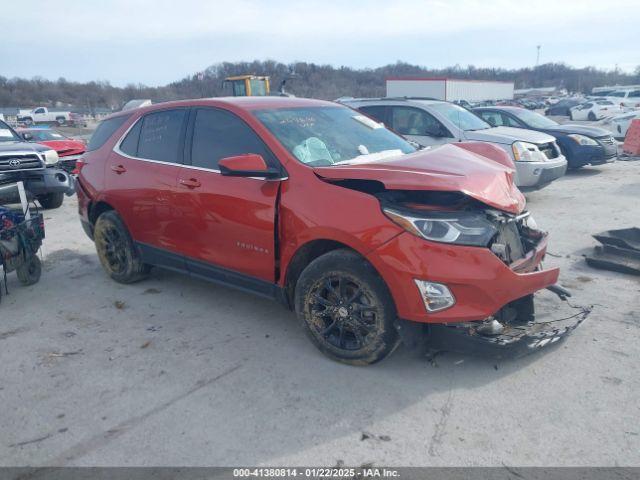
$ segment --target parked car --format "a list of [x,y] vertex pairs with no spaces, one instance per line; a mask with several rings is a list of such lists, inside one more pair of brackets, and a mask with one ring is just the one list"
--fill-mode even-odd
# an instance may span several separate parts
[[607,99],[615,103],[620,105],[624,111],[629,110],[640,108],[640,89],[627,89],[625,90],[618,90],[610,92],[606,95]]
[[620,106],[609,100],[597,100],[591,101],[570,108],[569,116],[571,120],[586,120],[595,121],[603,118],[606,116],[618,114],[623,112],[623,110]]
[[58,153],[59,159],[58,166],[71,174],[75,170],[77,161],[86,150],[86,144],[84,141],[71,138],[53,129],[37,127],[39,128],[20,128],[16,130],[25,140],[45,145],[50,147]]
[[623,140],[625,139],[627,131],[634,119],[640,119],[640,110],[635,110],[628,112],[619,114],[609,117],[605,117],[600,123],[601,127],[610,131],[616,139]]
[[513,107],[481,107],[473,110],[479,116],[493,126],[504,126],[534,130],[546,133],[554,137],[568,163],[569,168],[578,168],[589,164],[596,165],[614,161],[617,157],[617,144],[610,132],[602,128],[592,126],[569,124],[560,124],[538,113],[521,108]]
[[569,116],[571,108],[582,103],[582,100],[570,99],[564,99],[550,105],[545,111],[545,115],[550,116],[550,115],[559,116]]
[[[276,299],[295,310],[310,340],[330,358],[353,364],[371,364],[389,355],[401,341],[429,326],[430,335],[444,331],[503,349],[515,345],[526,350],[552,343],[576,325],[561,328],[559,323],[533,325],[533,292],[555,284],[559,269],[542,269],[548,236],[537,228],[525,208],[525,199],[514,184],[510,159],[503,149],[476,141],[417,151],[410,143],[358,112],[334,103],[308,99],[279,97],[238,97],[171,102],[118,113],[104,120],[97,129],[79,166],[77,189],[81,225],[95,244],[101,265],[113,280],[127,284],[144,278],[153,264]],[[445,327],[455,321],[459,329]]]
[[82,116],[68,111],[50,111],[45,107],[38,107],[32,110],[20,110],[17,118],[18,122],[28,126],[36,124],[56,124],[60,126],[67,125],[73,126],[82,124],[83,122]]
[[48,146],[27,142],[7,124],[0,121],[0,184],[11,183],[22,181],[26,190],[34,196],[44,208],[57,208],[62,205],[65,193],[73,193],[73,179],[65,172],[57,167],[59,159],[55,150]]
[[567,162],[557,146],[553,137],[543,133],[505,127],[493,127],[468,110],[448,102],[412,99],[379,99],[355,99],[342,102],[356,109],[384,124],[406,138],[423,146],[433,146],[462,141],[476,141],[489,142],[499,146],[506,151],[515,163],[516,169],[516,185],[522,188],[541,188],[563,175],[567,167]]

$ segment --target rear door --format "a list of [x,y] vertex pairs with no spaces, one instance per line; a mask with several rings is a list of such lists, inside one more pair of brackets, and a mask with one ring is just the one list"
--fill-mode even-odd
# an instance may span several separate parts
[[248,178],[221,176],[218,165],[219,160],[226,157],[250,153],[261,155],[270,166],[281,168],[277,159],[251,127],[236,115],[223,109],[202,107],[193,110],[187,136],[188,140],[185,152],[189,163],[179,168],[177,187],[176,207],[179,211],[181,252],[186,256],[187,267],[195,275],[230,283],[256,291],[264,289],[266,294],[275,278],[275,229],[276,206],[280,182],[258,178]]
[[122,217],[133,238],[139,245],[148,261],[170,267],[183,268],[184,264],[180,258],[174,258],[174,254],[179,251],[177,243],[177,213],[173,205],[179,166],[183,161],[184,138],[189,111],[186,107],[151,112],[138,119],[130,128],[121,141],[117,143],[105,167],[106,185],[109,198],[107,199]]

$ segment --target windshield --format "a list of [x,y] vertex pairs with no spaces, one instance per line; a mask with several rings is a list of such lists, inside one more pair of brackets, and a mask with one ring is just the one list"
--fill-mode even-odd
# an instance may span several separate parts
[[15,141],[19,141],[21,140],[6,123],[0,121],[0,142]]
[[290,152],[302,163],[313,166],[323,166],[360,161],[372,161],[399,156],[416,151],[413,146],[375,121],[346,107],[310,107],[270,110],[258,110],[253,113],[260,121],[282,144]]
[[516,116],[529,126],[535,128],[544,128],[556,126],[558,125],[558,123],[538,113],[527,110],[522,110],[520,111],[514,112]]
[[34,141],[42,141],[63,140],[67,137],[55,131],[47,130],[28,130],[26,131],[32,135]]
[[429,105],[429,107],[446,117],[448,120],[459,128],[464,131],[470,131],[487,129],[492,127],[491,125],[466,109],[457,105],[449,103],[435,103]]

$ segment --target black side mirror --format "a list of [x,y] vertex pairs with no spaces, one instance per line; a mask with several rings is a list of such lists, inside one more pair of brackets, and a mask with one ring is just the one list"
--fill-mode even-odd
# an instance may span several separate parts
[[23,132],[21,135],[24,140],[27,141],[31,141],[33,140],[33,136],[31,133],[27,132]]

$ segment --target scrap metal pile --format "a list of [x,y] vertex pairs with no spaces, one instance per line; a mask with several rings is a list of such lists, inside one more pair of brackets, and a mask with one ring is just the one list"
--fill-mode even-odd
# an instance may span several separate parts
[[640,228],[632,228],[606,231],[592,236],[602,244],[595,247],[593,254],[586,257],[586,262],[591,266],[595,268],[610,270],[623,273],[640,275]]

